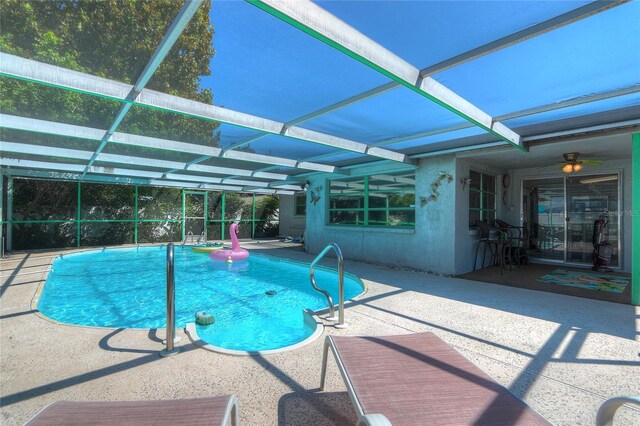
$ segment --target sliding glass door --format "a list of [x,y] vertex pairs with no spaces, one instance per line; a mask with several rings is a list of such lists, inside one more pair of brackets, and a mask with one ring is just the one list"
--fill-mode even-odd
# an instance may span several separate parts
[[523,181],[523,201],[525,216],[525,224],[529,231],[530,246],[533,250],[531,256],[543,259],[564,260],[566,247],[565,240],[565,191],[563,178],[549,178]]
[[[609,242],[614,247],[618,247],[618,215],[610,212],[619,212],[619,195],[618,174],[590,176],[571,176],[566,178],[568,199],[567,236],[568,243],[567,248],[567,262],[592,263],[594,232],[599,233],[599,227],[594,224],[602,216],[607,221],[604,230],[604,240]],[[610,265],[618,267],[618,250],[614,249]]]
[[573,175],[557,178],[524,180],[523,185],[523,220],[529,236],[530,257],[571,263],[592,264],[594,230],[599,233],[599,227],[593,224],[601,217],[605,218],[604,240],[609,242],[614,248],[610,266],[619,266],[618,250],[619,230],[618,214],[611,214],[620,211],[619,174],[601,175]]

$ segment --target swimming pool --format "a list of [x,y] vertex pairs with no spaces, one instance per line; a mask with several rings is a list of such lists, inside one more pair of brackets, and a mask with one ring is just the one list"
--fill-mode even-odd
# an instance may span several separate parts
[[[225,263],[212,261],[207,254],[192,252],[189,247],[175,247],[176,327],[183,327],[194,320],[195,312],[205,311],[215,316],[215,323],[208,326],[196,326],[198,336],[207,343],[222,348],[241,351],[264,351],[293,345],[310,336],[314,331],[302,314],[303,309],[319,310],[327,306],[323,295],[312,290],[309,281],[309,265],[253,253],[247,261],[237,262],[230,266]],[[97,250],[62,255],[54,261],[37,308],[46,316],[59,322],[78,325],[123,328],[164,328],[166,311],[166,246]],[[319,286],[329,291],[336,303],[338,295],[337,272],[320,267],[316,272],[316,280]],[[351,299],[364,291],[364,286],[357,277],[345,273],[345,300]],[[265,293],[275,291],[271,297]]]

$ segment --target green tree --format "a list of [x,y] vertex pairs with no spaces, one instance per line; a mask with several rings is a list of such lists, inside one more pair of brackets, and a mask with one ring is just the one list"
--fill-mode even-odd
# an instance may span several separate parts
[[270,195],[257,198],[256,203],[256,220],[260,220],[256,224],[256,236],[275,237],[278,235],[279,227],[278,218],[279,220],[279,197],[274,195]]
[[[102,0],[46,1],[2,0],[0,19],[0,51],[38,61],[131,84],[135,83],[183,4],[173,0]],[[121,106],[120,102],[8,78],[0,77],[0,112],[102,129],[108,129]],[[209,20],[210,2],[204,2],[149,82],[147,88],[209,104],[213,101],[212,91],[200,87],[201,76],[210,75],[209,64],[215,52],[212,41],[214,32]],[[219,142],[218,124],[160,111],[133,106],[128,112],[118,131],[215,146]],[[0,129],[0,139],[9,141],[94,151],[99,142]],[[23,210],[25,220],[41,219],[42,202],[55,194],[59,186],[56,182],[34,181]],[[43,227],[50,231],[37,241],[34,233],[35,246],[22,248],[66,246],[75,232],[75,224],[35,224],[30,228]],[[122,192],[130,193],[123,188],[100,186],[101,202],[106,203],[106,216],[118,216]],[[115,242],[132,232],[129,226],[98,228],[88,225],[81,230],[88,235],[109,234]],[[118,153],[141,156],[146,150],[138,147],[118,146]],[[55,210],[66,204],[64,196],[55,197],[46,204]],[[173,207],[170,201],[161,211],[170,216]],[[83,163],[78,160],[64,158],[65,163]]]
[[227,220],[229,225],[232,221],[251,220],[251,204],[252,200],[251,196],[244,195],[239,193],[230,193],[225,194],[225,220]]
[[[0,50],[39,61],[132,84],[136,81],[181,7],[183,3],[171,0],[36,1],[4,0],[0,17]],[[3,78],[0,87],[0,107],[4,112],[93,127],[104,128],[110,125],[120,105],[113,101],[9,79]],[[210,4],[206,1],[200,8],[148,84],[148,88],[210,104],[212,100],[211,90],[200,87],[200,78],[210,74],[209,63],[215,52],[212,43],[214,30],[209,21]],[[204,144],[217,145],[219,138],[216,130],[219,124],[135,106],[129,112],[118,130],[134,133]]]

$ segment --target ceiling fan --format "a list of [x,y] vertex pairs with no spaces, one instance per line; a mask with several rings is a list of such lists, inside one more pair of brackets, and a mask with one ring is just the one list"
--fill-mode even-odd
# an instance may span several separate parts
[[578,160],[579,154],[578,152],[573,152],[569,153],[564,153],[563,156],[565,161],[558,164],[563,164],[562,168],[563,172],[567,173],[571,173],[578,172],[583,169],[584,166],[590,166],[597,167],[603,164],[603,160]]

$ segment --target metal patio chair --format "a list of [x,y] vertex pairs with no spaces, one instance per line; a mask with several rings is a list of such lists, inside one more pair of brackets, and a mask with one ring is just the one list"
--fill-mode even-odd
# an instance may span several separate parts
[[491,255],[490,265],[496,265],[500,266],[500,271],[502,276],[506,264],[510,263],[510,257],[512,242],[505,231],[499,228],[493,228],[485,222],[479,221],[475,224],[480,230],[480,238],[477,245],[474,258],[474,265],[473,270],[475,271],[480,246],[483,246],[482,266],[484,269],[487,247]]

